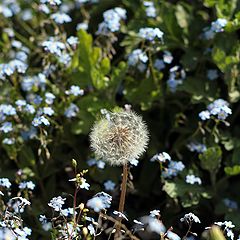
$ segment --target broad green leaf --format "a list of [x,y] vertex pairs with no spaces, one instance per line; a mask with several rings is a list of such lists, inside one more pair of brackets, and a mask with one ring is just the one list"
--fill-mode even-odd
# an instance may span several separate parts
[[210,233],[209,240],[226,240],[223,234],[223,233],[218,226],[212,226],[212,227],[209,231]]
[[231,176],[237,175],[240,174],[240,165],[236,165],[232,167],[225,167],[224,169],[226,174],[230,175]]
[[168,182],[166,181],[163,187],[163,191],[164,191],[172,198],[177,198],[178,196],[177,192],[177,188],[176,184],[172,182]]
[[217,146],[216,147],[212,147],[207,149],[206,151],[201,154],[199,154],[199,160],[200,158],[202,168],[209,171],[210,172],[215,172],[219,169],[221,161],[222,153],[221,148]]

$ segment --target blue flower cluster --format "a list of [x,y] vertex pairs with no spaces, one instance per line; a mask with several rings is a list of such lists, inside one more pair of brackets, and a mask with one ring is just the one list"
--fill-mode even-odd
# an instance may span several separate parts
[[229,107],[229,103],[226,101],[222,99],[217,99],[212,103],[207,106],[207,110],[205,110],[199,113],[199,115],[200,119],[204,121],[210,119],[211,116],[215,116],[220,120],[225,120],[228,116],[232,114],[232,110]]
[[168,84],[169,89],[171,92],[175,92],[178,86],[182,84],[184,79],[186,78],[186,74],[185,70],[180,68],[180,66],[176,66],[172,67],[169,71],[169,77],[167,81],[167,86]]
[[213,39],[216,33],[223,32],[224,30],[224,28],[227,24],[227,20],[223,18],[220,18],[215,21],[211,23],[211,27],[209,28],[205,28],[204,31],[204,38],[210,40],[208,39]]
[[153,2],[149,1],[144,1],[143,3],[146,8],[146,11],[145,9],[147,17],[155,18],[156,16],[156,9]]
[[110,32],[115,32],[120,30],[121,23],[120,25],[121,20],[125,20],[127,18],[126,14],[126,10],[122,8],[118,7],[116,7],[116,8],[105,11],[103,14],[104,21],[103,22],[99,24],[97,34],[102,34],[104,35],[109,33]]
[[171,178],[177,176],[178,173],[184,170],[185,166],[181,161],[170,161],[167,168],[165,168],[162,172],[162,177],[165,178]]
[[71,17],[65,13],[58,12],[56,13],[55,13],[51,15],[51,19],[52,19],[57,23],[59,24],[68,23],[72,21]]
[[202,153],[207,150],[207,149],[206,145],[196,142],[189,142],[191,143],[187,144],[187,148],[192,152]]
[[163,38],[164,33],[158,28],[154,28],[146,27],[147,28],[142,28],[140,29],[138,34],[139,36],[140,37],[149,41],[152,41],[156,39],[162,40]]
[[[67,66],[70,63],[71,59],[70,53],[68,52],[68,48],[66,44],[60,41],[55,37],[50,37],[50,38],[42,43],[42,47],[43,46],[45,51],[49,52],[55,56],[58,60],[61,63]],[[72,38],[71,40],[70,38],[70,44],[71,42]]]
[[130,55],[129,53],[128,60],[128,65],[131,66],[137,66],[140,71],[144,71],[146,67],[145,63],[148,61],[148,57],[147,54],[140,49],[135,49]]
[[2,0],[0,4],[0,14],[3,14],[4,17],[8,18],[12,17],[20,12],[21,9],[18,2],[16,1]]

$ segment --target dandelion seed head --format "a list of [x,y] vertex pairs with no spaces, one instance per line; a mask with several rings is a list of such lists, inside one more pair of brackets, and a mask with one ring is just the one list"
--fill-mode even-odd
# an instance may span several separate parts
[[149,140],[149,136],[148,131],[146,125],[140,116],[130,110],[122,110],[118,112],[109,113],[108,118],[103,118],[99,121],[95,123],[90,134],[91,148],[95,152],[96,158],[104,160],[112,165],[118,166],[123,165],[127,163],[133,159],[138,159],[145,151]]

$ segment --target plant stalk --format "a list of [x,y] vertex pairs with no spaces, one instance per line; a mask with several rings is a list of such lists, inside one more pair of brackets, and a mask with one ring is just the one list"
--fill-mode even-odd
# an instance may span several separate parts
[[[118,211],[122,213],[124,212],[125,201],[126,195],[127,186],[128,174],[128,168],[127,164],[124,164],[123,167],[122,183],[121,186],[121,192],[119,204],[119,208]],[[120,238],[120,234],[121,234],[120,230],[121,228],[121,224],[122,218],[120,217],[116,227],[116,234],[115,232],[114,239],[116,240]]]

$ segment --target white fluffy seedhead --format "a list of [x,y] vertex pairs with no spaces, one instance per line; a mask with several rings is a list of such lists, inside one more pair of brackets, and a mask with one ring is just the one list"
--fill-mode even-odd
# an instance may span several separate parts
[[90,134],[91,149],[95,152],[96,158],[104,160],[108,162],[112,165],[123,165],[127,163],[133,159],[138,159],[143,153],[146,149],[149,140],[149,136],[147,128],[141,117],[132,111],[121,110],[120,112],[109,113],[108,118],[104,118],[99,121],[95,123]]

